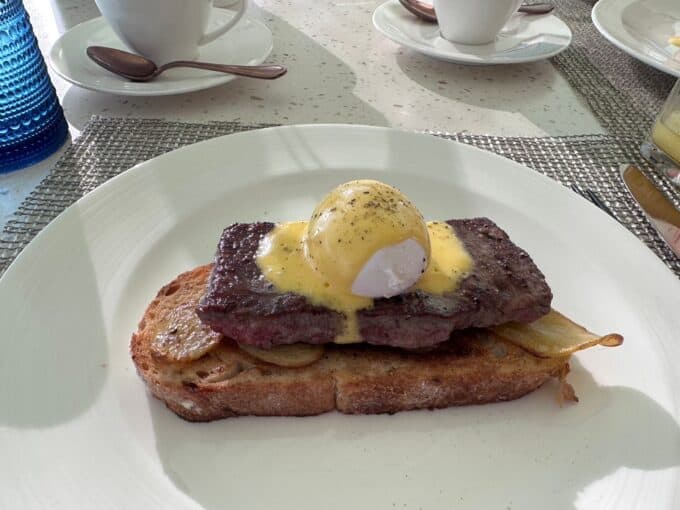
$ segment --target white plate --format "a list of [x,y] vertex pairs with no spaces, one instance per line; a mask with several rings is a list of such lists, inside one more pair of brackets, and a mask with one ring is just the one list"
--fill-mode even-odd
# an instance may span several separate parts
[[569,46],[572,35],[568,26],[553,14],[539,16],[515,14],[501,32],[494,43],[483,45],[468,45],[453,43],[441,37],[438,24],[421,21],[402,7],[398,0],[389,0],[377,8],[373,15],[373,23],[376,28],[390,39],[404,46],[438,59],[463,64],[488,65],[530,62],[549,58],[561,52]]
[[676,77],[680,77],[680,48],[668,43],[669,38],[680,34],[680,2],[676,0],[601,0],[596,3],[592,13],[593,22],[602,35],[620,49],[643,62]]
[[[101,186],[58,217],[19,256],[0,281],[0,481],[0,509],[42,509],[223,508],[246,509],[523,509],[677,509],[680,474],[680,346],[679,281],[638,239],[598,209],[554,181],[487,152],[432,137],[379,128],[343,126],[300,126],[249,132],[203,142],[144,163]],[[346,416],[335,413],[309,418],[234,418],[206,424],[185,423],[148,395],[130,360],[127,344],[141,314],[158,289],[178,273],[211,260],[222,227],[236,221],[300,219],[308,216],[321,196],[338,183],[360,177],[381,179],[402,188],[429,218],[487,216],[496,220],[537,261],[555,292],[557,308],[598,332],[620,331],[627,339],[620,349],[595,348],[577,355],[570,379],[580,397],[580,404],[561,408],[555,403],[556,385],[552,383],[525,398],[509,403],[379,416]]]
[[[152,81],[142,83],[129,81],[105,70],[90,60],[85,53],[87,46],[96,45],[113,47],[129,51],[101,16],[77,25],[61,36],[54,44],[49,54],[49,62],[54,71],[68,81],[83,88],[109,93],[130,96],[158,96],[185,93],[213,87],[232,81],[237,76],[216,72],[181,68],[168,70]],[[268,28],[257,20],[245,16],[229,32],[201,48],[198,60],[207,62],[246,65],[256,65],[262,63],[271,52],[273,45],[272,35]],[[234,15],[231,11],[214,8],[210,26],[222,24]]]

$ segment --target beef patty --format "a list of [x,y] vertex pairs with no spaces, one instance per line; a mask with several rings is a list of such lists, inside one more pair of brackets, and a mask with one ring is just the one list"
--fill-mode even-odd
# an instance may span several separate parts
[[[548,313],[553,295],[543,275],[526,252],[511,242],[507,234],[488,218],[447,220],[474,261],[473,270],[451,294],[437,295],[417,291],[386,299],[376,299],[372,308],[358,311],[359,328],[364,341],[371,344],[413,349],[432,346],[447,340],[452,331],[473,327],[488,327],[513,321],[530,322]],[[313,305],[303,296],[288,292],[280,293],[264,277],[256,264],[255,257],[260,240],[276,225],[263,223],[235,224],[225,229],[221,237],[207,289],[197,308],[199,317],[214,330],[241,343],[267,348],[277,345],[301,342],[318,344],[332,342],[344,325],[344,315],[327,308]]]

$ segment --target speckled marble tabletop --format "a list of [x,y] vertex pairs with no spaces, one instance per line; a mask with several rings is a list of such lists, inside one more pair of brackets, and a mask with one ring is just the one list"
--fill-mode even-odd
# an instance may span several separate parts
[[[248,15],[263,21],[274,34],[274,50],[268,61],[284,63],[290,71],[283,79],[270,82],[241,79],[213,89],[183,95],[151,98],[121,97],[80,89],[51,74],[74,138],[93,114],[159,118],[190,121],[234,120],[288,124],[303,123],[351,123],[389,126],[412,130],[468,131],[473,133],[509,136],[534,136],[602,133],[602,129],[586,104],[548,60],[530,64],[485,67],[465,66],[438,61],[399,46],[376,31],[371,22],[372,13],[383,0],[250,0]],[[44,55],[58,37],[75,25],[100,15],[93,0],[24,0]],[[47,173],[59,154],[40,164],[0,178],[0,229],[22,200]],[[224,6],[230,0],[215,0],[216,6]]]

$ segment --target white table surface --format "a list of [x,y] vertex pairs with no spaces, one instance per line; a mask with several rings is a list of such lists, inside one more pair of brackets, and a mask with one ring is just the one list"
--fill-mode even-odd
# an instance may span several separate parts
[[[384,0],[250,0],[249,15],[262,20],[273,32],[275,49],[269,60],[287,65],[290,72],[281,79],[271,82],[241,79],[213,89],[184,95],[154,98],[121,97],[89,91],[72,86],[51,72],[51,76],[71,129],[71,137],[76,137],[90,117],[95,114],[191,121],[232,120],[288,124],[305,123],[351,123],[388,126],[412,130],[468,131],[473,133],[509,136],[533,136],[602,133],[602,129],[585,103],[549,61],[520,65],[477,67],[440,62],[399,46],[378,33],[371,24],[372,12]],[[75,25],[100,15],[93,0],[24,0],[43,54],[47,54],[55,39]],[[49,171],[62,151],[41,164],[0,177],[0,229],[23,199]],[[230,0],[214,0],[218,7]]]

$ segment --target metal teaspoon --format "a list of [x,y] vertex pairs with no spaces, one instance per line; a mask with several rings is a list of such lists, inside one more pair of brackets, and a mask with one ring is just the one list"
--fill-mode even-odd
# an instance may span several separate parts
[[280,65],[265,65],[249,66],[217,64],[191,61],[174,61],[158,66],[152,61],[142,56],[113,48],[98,46],[89,46],[86,50],[87,56],[96,63],[109,71],[132,81],[143,82],[152,80],[167,69],[178,67],[187,67],[208,70],[261,79],[275,79],[286,74],[287,68]]

